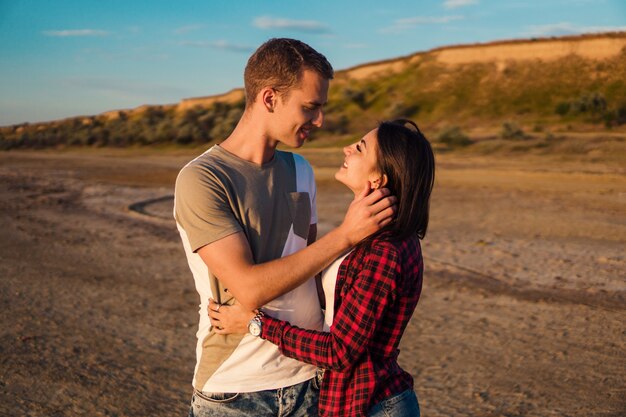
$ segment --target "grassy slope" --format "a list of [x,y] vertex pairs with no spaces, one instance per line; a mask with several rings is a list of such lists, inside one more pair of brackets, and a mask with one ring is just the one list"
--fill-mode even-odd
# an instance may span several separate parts
[[[625,156],[626,116],[626,50],[619,55],[599,62],[574,55],[551,61],[532,60],[509,61],[504,64],[480,63],[449,65],[438,62],[433,53],[420,54],[399,72],[380,73],[361,79],[353,79],[341,72],[331,86],[324,130],[316,133],[315,142],[319,147],[336,146],[349,142],[375,126],[376,121],[396,117],[406,117],[416,120],[430,139],[437,143],[442,131],[454,126],[459,128],[457,133],[470,138],[472,146],[465,146],[463,152],[522,152],[590,154],[594,157],[618,159]],[[79,146],[197,146],[223,139],[234,126],[243,108],[243,101],[194,108],[178,113],[174,107],[154,106],[112,117],[104,115],[72,118],[55,122],[0,128],[0,148]],[[462,142],[454,139],[435,144],[439,150],[457,150]],[[510,123],[519,132],[508,135],[503,134],[503,123]]]
[[599,112],[570,110],[562,116],[556,113],[557,106],[562,103],[574,104],[595,93],[604,98],[607,112],[626,107],[626,84],[622,76],[626,73],[626,51],[620,55],[603,61],[588,60],[573,55],[552,62],[534,61],[511,61],[501,70],[494,64],[477,63],[454,66],[443,65],[428,56],[397,74],[380,76],[360,81],[339,80],[331,87],[329,117],[334,122],[343,116],[349,117],[351,129],[361,127],[368,118],[387,118],[401,115],[418,119],[421,124],[432,126],[455,124],[467,128],[498,125],[507,120],[516,120],[523,124],[548,124],[562,126],[574,123],[581,126],[589,123],[604,126],[603,115]]

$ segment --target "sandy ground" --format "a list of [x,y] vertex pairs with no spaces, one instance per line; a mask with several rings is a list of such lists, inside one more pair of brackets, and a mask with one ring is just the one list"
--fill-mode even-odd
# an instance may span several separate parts
[[[423,416],[617,416],[626,415],[626,253],[626,176],[622,168],[588,164],[555,164],[544,159],[465,157],[441,155],[429,233],[423,244],[426,268],[424,293],[402,342],[400,362],[414,377]],[[181,416],[187,413],[193,367],[198,298],[171,215],[173,184],[176,173],[192,155],[102,151],[98,152],[0,152],[0,416]],[[351,195],[330,179],[340,157],[337,150],[305,150],[305,154],[313,162],[320,185],[318,200],[322,233],[339,223]]]

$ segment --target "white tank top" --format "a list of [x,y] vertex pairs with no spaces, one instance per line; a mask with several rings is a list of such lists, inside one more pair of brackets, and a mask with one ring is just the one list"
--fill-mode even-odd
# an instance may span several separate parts
[[329,332],[333,321],[334,313],[335,292],[338,270],[343,260],[349,255],[351,251],[335,260],[332,264],[323,271],[322,278],[322,285],[325,297],[325,310],[323,331]]

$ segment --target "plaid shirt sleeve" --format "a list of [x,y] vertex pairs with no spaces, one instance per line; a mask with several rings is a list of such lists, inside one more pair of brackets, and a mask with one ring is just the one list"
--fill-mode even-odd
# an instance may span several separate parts
[[381,324],[387,307],[392,304],[396,296],[397,277],[401,270],[397,250],[391,245],[383,243],[369,249],[361,262],[362,268],[352,285],[344,296],[334,318],[329,333],[298,328],[287,323],[268,316],[264,317],[261,337],[277,345],[284,355],[308,363],[327,369],[342,370],[349,368],[356,363]]

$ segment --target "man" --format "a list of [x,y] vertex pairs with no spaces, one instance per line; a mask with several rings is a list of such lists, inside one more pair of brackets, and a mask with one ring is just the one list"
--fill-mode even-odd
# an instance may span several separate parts
[[262,306],[273,315],[304,328],[321,329],[322,319],[313,277],[344,251],[391,221],[394,200],[384,189],[361,195],[352,203],[342,224],[316,242],[315,184],[311,167],[300,155],[275,150],[279,143],[295,148],[300,147],[313,129],[322,125],[323,111],[333,70],[325,57],[306,44],[292,39],[270,39],[249,58],[244,75],[246,108],[237,126],[229,137],[192,161],[180,171],[176,184],[174,214],[201,301],[193,398],[190,416],[217,416],[305,416],[317,414],[317,391],[315,385],[316,368],[282,356],[275,346],[251,335],[217,335],[211,329],[207,309],[210,297],[222,304],[231,304],[236,301],[251,310]]

